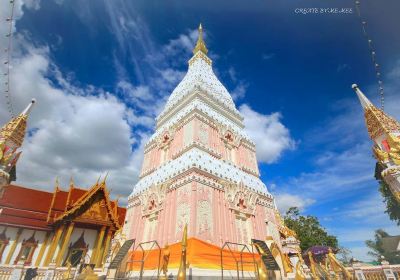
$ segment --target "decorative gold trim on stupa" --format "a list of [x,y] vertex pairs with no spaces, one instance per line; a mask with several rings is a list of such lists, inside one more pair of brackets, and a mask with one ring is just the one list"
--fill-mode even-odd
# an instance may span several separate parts
[[371,139],[374,139],[380,135],[386,133],[388,134],[396,131],[400,131],[400,124],[393,118],[384,113],[382,110],[375,107],[361,91],[356,84],[353,84],[352,87],[355,91],[364,109],[364,113],[366,125]]
[[370,137],[373,139],[384,133],[389,133],[395,131],[400,131],[400,124],[393,118],[384,113],[381,109],[379,109],[374,106],[368,106],[365,110],[364,117],[365,115],[365,120]]

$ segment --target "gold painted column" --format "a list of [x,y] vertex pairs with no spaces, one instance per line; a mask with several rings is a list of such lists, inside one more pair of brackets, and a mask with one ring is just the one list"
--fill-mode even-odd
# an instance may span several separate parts
[[57,267],[61,265],[62,259],[68,244],[70,240],[70,238],[74,228],[74,224],[72,221],[69,225],[65,236],[60,249],[57,255],[56,260],[56,265]]
[[48,251],[47,254],[44,264],[44,266],[48,266],[49,264],[52,260],[52,258],[57,248],[58,243],[63,231],[65,226],[63,225],[57,229],[52,241],[52,242]]
[[106,241],[105,241],[103,254],[101,260],[100,266],[101,266],[105,263],[108,251],[109,251],[111,242],[112,235],[112,231],[113,230],[109,229],[107,234]]
[[35,264],[36,267],[40,266],[41,261],[45,251],[49,244],[50,238],[49,239],[51,232],[47,232],[45,236],[45,238],[41,247],[37,258]]
[[9,252],[6,259],[5,264],[9,264],[14,253],[17,245],[19,241],[19,239],[22,233],[23,229],[21,228],[19,228],[17,232],[17,234],[15,239],[12,244]]
[[95,250],[97,247],[97,245],[99,241],[98,242],[99,238],[99,234],[97,230],[96,231],[96,236],[94,244],[92,253],[90,257],[90,264],[94,264],[95,262],[95,252],[96,254]]
[[93,261],[92,263],[96,265],[96,268],[98,265],[98,260],[101,259],[101,248],[103,241],[104,236],[106,228],[106,226],[102,226],[102,227],[98,236],[98,238],[95,250],[93,252]]

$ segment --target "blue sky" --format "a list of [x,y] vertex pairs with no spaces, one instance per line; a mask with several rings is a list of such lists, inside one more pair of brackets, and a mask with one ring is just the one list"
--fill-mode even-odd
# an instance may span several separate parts
[[[355,257],[368,260],[364,241],[372,237],[374,229],[383,228],[394,234],[399,234],[398,227],[386,217],[373,175],[375,163],[371,153],[371,144],[365,128],[362,111],[350,85],[356,82],[375,103],[379,102],[370,55],[351,1],[228,1],[128,1],[17,1],[16,9],[11,88],[14,107],[20,111],[33,96],[39,100],[30,120],[30,134],[23,147],[24,152],[18,167],[18,184],[52,190],[57,175],[65,187],[71,175],[78,185],[87,186],[94,183],[99,175],[110,171],[110,185],[114,193],[121,193],[123,202],[137,180],[143,145],[152,131],[155,117],[165,103],[167,97],[185,73],[199,22],[203,23],[206,34],[206,41],[217,75],[234,97],[257,144],[262,179],[277,199],[278,207],[283,210],[292,205],[300,207],[304,213],[317,216],[328,230],[339,237],[341,245],[352,250]],[[362,12],[368,23],[368,29],[375,45],[385,84],[386,111],[399,119],[400,36],[396,29],[400,24],[398,0],[362,1]],[[353,8],[352,14],[296,14],[295,8]],[[6,106],[1,106],[0,117],[4,123],[8,118]],[[6,18],[8,4],[2,1],[0,15]]]

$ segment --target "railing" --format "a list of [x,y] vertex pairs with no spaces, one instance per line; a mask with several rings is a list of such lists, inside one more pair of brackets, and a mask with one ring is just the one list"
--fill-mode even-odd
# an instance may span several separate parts
[[[255,270],[255,274],[257,277],[258,273],[258,268],[254,257],[254,253],[251,252],[246,244],[231,242],[225,242],[221,249],[220,248],[221,269],[221,279],[225,278],[224,277],[223,256],[223,251],[226,246],[234,260],[236,265],[237,279],[240,279],[240,272],[241,270],[242,278],[244,278],[244,276],[243,263],[252,263],[254,266]],[[243,261],[243,253],[246,248],[249,254],[250,252],[253,256],[253,261],[251,262],[247,261],[247,262]],[[234,251],[233,253],[231,246],[233,245],[240,247],[241,247],[240,254],[240,260],[238,260],[235,256]],[[239,268],[239,263],[240,265],[240,271]]]
[[[143,277],[144,268],[144,264],[151,251],[152,251],[154,247],[157,247],[159,252],[158,256],[157,275],[157,279],[161,278],[160,277],[160,273],[161,255],[161,248],[156,240],[152,240],[154,241],[150,241],[139,243],[135,251],[137,251],[139,247],[142,252],[142,256],[141,260],[131,260],[126,263],[140,263],[140,270],[139,279],[141,280]],[[150,248],[144,248],[143,244],[144,245],[148,245],[146,244],[151,244]]]
[[[56,268],[54,272],[54,276],[53,280],[60,280],[71,279],[74,274],[76,269],[74,268],[73,267],[70,271],[70,276],[66,275],[68,274],[68,268],[64,267],[58,267],[60,268]],[[1,266],[0,267],[0,279],[3,280],[11,280],[11,276],[15,266],[10,265],[10,266],[3,265]],[[45,280],[45,276],[46,272],[49,269],[46,267],[42,267],[37,269],[37,276],[33,279],[36,280]],[[24,279],[27,269],[32,268],[27,266],[23,268],[23,271],[20,279]]]

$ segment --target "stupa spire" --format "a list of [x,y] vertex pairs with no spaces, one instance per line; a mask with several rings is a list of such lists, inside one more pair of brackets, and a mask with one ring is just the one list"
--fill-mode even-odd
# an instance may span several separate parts
[[364,115],[369,135],[373,140],[381,135],[390,133],[395,132],[400,132],[400,126],[399,122],[395,119],[388,115],[384,112],[373,105],[369,100],[362,92],[356,84],[353,84],[352,87],[356,93],[364,110]]
[[208,52],[208,50],[205,44],[203,37],[203,31],[202,24],[200,23],[198,28],[198,32],[199,34],[197,42],[193,51],[193,54],[195,54],[199,51],[203,52],[205,54],[209,53]]
[[26,129],[26,125],[27,119],[32,108],[34,103],[37,102],[33,98],[31,102],[22,112],[22,113],[12,119],[5,125],[1,128],[0,134],[0,138],[2,141],[6,141],[11,140],[15,145],[15,146],[19,147],[21,146],[24,139]]
[[362,106],[364,109],[368,107],[373,106],[373,105],[370,101],[363,93],[359,88],[357,84],[353,84],[352,87],[353,89],[356,93]]
[[23,110],[21,114],[13,118],[6,124],[0,129],[0,188],[7,184],[16,179],[16,174],[15,167],[21,153],[21,152],[16,150],[20,148],[23,142],[25,135],[27,123],[27,119],[35,100],[33,99],[29,105]]

